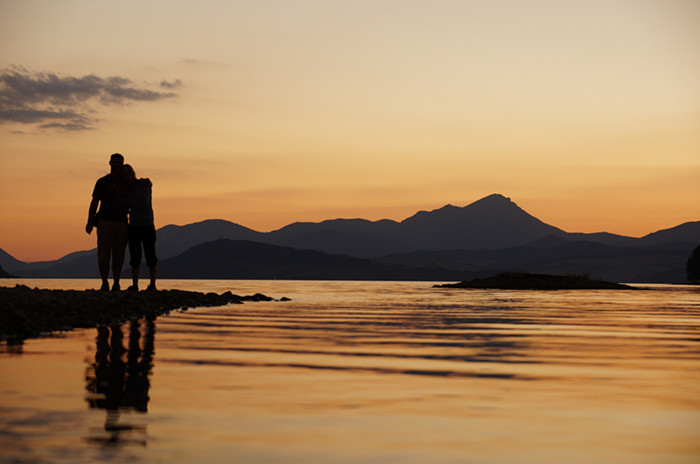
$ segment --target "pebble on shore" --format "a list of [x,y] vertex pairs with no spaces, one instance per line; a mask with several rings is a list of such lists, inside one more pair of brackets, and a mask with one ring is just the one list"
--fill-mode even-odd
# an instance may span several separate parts
[[273,299],[261,294],[249,296],[238,296],[229,291],[221,294],[174,290],[164,290],[149,292],[108,292],[92,290],[54,290],[30,288],[21,284],[14,287],[0,287],[0,340],[30,338],[57,331],[65,331],[77,328],[87,328],[118,323],[141,318],[154,318],[174,310],[196,307],[209,307],[243,303],[245,301],[272,301]]

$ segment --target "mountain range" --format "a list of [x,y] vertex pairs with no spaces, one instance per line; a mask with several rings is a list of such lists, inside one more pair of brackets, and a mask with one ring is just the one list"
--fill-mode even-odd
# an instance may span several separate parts
[[[463,280],[503,271],[543,272],[565,274],[586,274],[596,278],[621,282],[685,282],[685,263],[693,248],[700,243],[700,221],[686,223],[638,238],[605,233],[569,233],[539,220],[502,195],[493,194],[464,207],[448,205],[434,211],[422,211],[400,222],[389,220],[337,219],[314,223],[294,223],[272,232],[262,233],[225,220],[215,219],[182,226],[170,225],[160,228],[157,234],[157,252],[160,259],[159,274],[162,278],[282,279],[415,280]],[[56,261],[28,263],[19,261],[0,249],[0,266],[9,273],[23,277],[53,277],[90,278],[97,277],[95,250],[72,253]]]

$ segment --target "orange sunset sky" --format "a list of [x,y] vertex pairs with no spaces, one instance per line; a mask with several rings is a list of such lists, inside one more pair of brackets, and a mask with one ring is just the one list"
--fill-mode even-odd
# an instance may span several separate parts
[[109,154],[120,151],[140,176],[152,178],[157,227],[219,217],[264,232],[295,222],[354,217],[402,220],[418,211],[449,205],[464,206],[492,193],[501,193],[541,220],[570,232],[606,231],[636,237],[700,218],[700,2],[693,0],[607,0],[455,1],[435,0],[71,1],[0,1],[0,248],[24,261],[54,260],[70,252],[94,248],[96,239],[83,231],[95,179],[107,173]]

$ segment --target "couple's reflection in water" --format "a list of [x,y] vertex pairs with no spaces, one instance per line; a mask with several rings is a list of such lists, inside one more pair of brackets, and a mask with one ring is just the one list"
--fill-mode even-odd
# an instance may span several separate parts
[[146,413],[148,409],[150,381],[150,376],[153,370],[155,323],[153,319],[142,319],[125,324],[98,328],[93,359],[88,359],[85,377],[87,394],[86,399],[91,409],[102,409],[106,411],[106,418],[103,427],[91,428],[86,441],[107,446],[129,444],[146,445],[147,439],[146,425],[133,422],[136,417],[134,413]]

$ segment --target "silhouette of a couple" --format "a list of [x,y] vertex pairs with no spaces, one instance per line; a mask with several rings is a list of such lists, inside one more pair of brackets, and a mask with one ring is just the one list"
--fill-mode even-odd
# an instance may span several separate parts
[[90,235],[94,227],[97,229],[98,267],[102,282],[101,290],[110,291],[108,279],[110,267],[110,258],[114,282],[111,291],[120,291],[120,280],[127,242],[130,250],[130,263],[132,270],[132,285],[128,290],[137,291],[142,255],[142,247],[150,273],[150,283],[147,290],[156,290],[157,257],[155,251],[156,236],[152,203],[152,184],[149,178],[137,179],[133,168],[129,164],[125,165],[123,155],[116,153],[111,155],[109,163],[111,167],[110,173],[97,180],[94,188],[85,230]]

